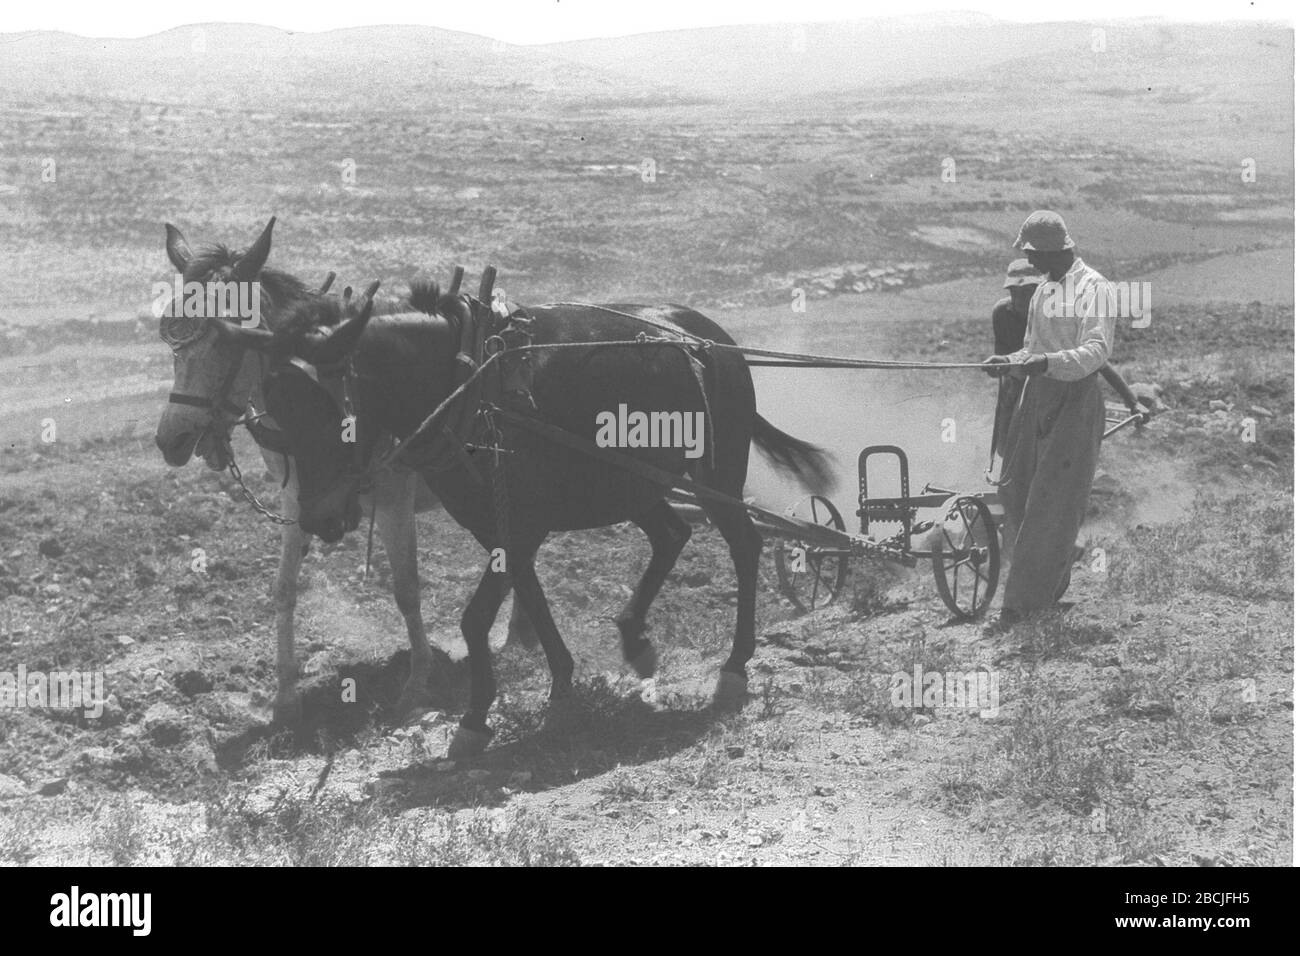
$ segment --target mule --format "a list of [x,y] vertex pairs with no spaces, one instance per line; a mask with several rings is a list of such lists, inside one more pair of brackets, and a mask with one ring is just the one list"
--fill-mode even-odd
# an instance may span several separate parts
[[[674,475],[687,474],[732,502],[701,498],[701,505],[726,540],[738,579],[737,617],[731,652],[721,669],[714,700],[722,708],[742,704],[746,695],[746,665],[754,652],[756,588],[762,540],[741,501],[751,445],[814,492],[831,485],[829,458],[822,450],[782,432],[757,413],[750,369],[740,352],[712,349],[694,367],[681,342],[603,346],[667,328],[716,343],[735,344],[722,328],[700,313],[680,306],[606,305],[554,305],[529,308],[534,346],[588,346],[533,351],[532,394],[536,420],[591,440],[599,416],[626,408],[706,416],[709,452],[692,460],[681,447],[623,448],[621,454]],[[615,464],[551,440],[502,417],[450,465],[428,465],[445,434],[433,428],[406,447],[402,456],[421,472],[455,520],[470,531],[491,556],[460,621],[470,661],[470,700],[448,752],[454,760],[484,750],[492,734],[486,718],[497,693],[487,635],[511,584],[535,628],[550,668],[552,701],[564,700],[571,688],[574,663],[554,623],[535,568],[536,551],[551,531],[590,529],[630,520],[644,531],[653,547],[650,562],[616,621],[625,660],[640,677],[651,677],[657,664],[653,645],[645,638],[647,612],[692,532],[667,501],[665,487]],[[430,315],[391,315],[370,320],[351,356],[360,380],[358,418],[361,433],[409,436],[451,392],[461,327],[472,318],[468,296],[435,296]],[[358,481],[350,455],[328,442],[307,441],[337,425],[325,403],[310,398],[311,385],[298,378],[299,386],[267,396],[277,417],[286,422],[301,468],[301,524],[310,533],[333,535],[343,523]],[[340,306],[307,302],[298,312],[324,314],[326,323],[338,322]],[[268,348],[269,342],[249,340],[250,348]],[[244,337],[243,329],[227,328],[232,338]]]
[[[156,443],[168,465],[182,467],[197,453],[216,471],[228,466],[231,432],[248,408],[266,409],[263,382],[272,364],[266,349],[252,349],[219,333],[226,321],[210,321],[208,316],[164,316],[160,320],[160,334],[174,352],[174,386],[158,425]],[[353,527],[362,509],[371,510],[392,569],[394,597],[406,626],[411,652],[411,669],[397,706],[402,715],[429,705],[429,676],[445,679],[445,668],[436,668],[422,616],[414,514],[440,506],[414,470],[398,466],[375,477],[370,494],[351,503]],[[217,244],[194,253],[179,229],[167,223],[165,247],[169,261],[185,280],[208,288],[224,282],[258,283],[261,328],[241,330],[250,336],[284,330],[287,317],[297,306],[331,301],[289,274],[268,268],[274,216],[254,243],[242,253]],[[281,525],[280,559],[273,589],[276,624],[277,687],[272,716],[277,724],[296,723],[301,716],[294,624],[300,568],[309,539],[299,522]],[[268,470],[282,485],[278,510],[287,520],[298,522],[301,470],[286,444],[276,449],[276,421],[264,417],[254,434]],[[510,639],[531,644],[526,620],[512,613]],[[315,358],[331,359],[317,329]],[[364,320],[348,328],[348,335],[365,327]]]

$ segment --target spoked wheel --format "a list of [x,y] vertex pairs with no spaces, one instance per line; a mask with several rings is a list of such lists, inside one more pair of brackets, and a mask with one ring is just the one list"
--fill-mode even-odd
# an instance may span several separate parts
[[938,523],[941,533],[932,550],[932,562],[935,580],[941,597],[950,610],[960,619],[974,619],[986,610],[997,589],[1000,561],[998,534],[996,523],[984,502],[975,497],[960,497],[954,502],[945,518]]
[[[780,590],[799,610],[806,613],[827,606],[835,600],[846,579],[849,555],[845,552],[832,551],[803,541],[782,540],[777,543],[774,555]],[[801,521],[844,532],[845,524],[839,512],[827,498],[815,495],[800,501],[786,512],[788,516]]]

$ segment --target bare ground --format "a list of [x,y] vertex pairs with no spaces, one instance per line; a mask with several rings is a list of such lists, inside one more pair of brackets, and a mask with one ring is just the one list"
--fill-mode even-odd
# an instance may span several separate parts
[[[1104,493],[1098,495],[1066,616],[999,634],[948,620],[926,571],[901,575],[859,564],[838,605],[802,618],[778,595],[766,561],[748,703],[739,715],[716,714],[707,705],[734,619],[734,579],[719,536],[700,526],[651,615],[661,674],[647,685],[624,673],[611,620],[648,554],[632,526],[555,537],[538,562],[559,623],[579,663],[579,691],[572,707],[548,712],[544,664],[513,648],[500,653],[496,740],[483,758],[453,765],[442,757],[467,689],[462,665],[453,666],[451,695],[417,722],[399,727],[391,714],[406,662],[381,548],[370,580],[362,580],[363,536],[308,556],[297,632],[307,694],[305,722],[296,732],[272,732],[265,722],[274,680],[270,593],[275,533],[238,502],[228,479],[195,467],[169,472],[139,436],[11,450],[0,479],[0,670],[104,667],[110,708],[97,721],[51,710],[0,710],[0,861],[15,863],[257,862],[811,864],[1269,864],[1291,860],[1292,586],[1291,309],[1188,309],[1164,322],[1150,348],[1119,358],[1128,379],[1161,381],[1170,410],[1148,428],[1106,446]],[[433,636],[459,657],[457,619],[480,566],[471,540],[442,514],[420,517],[426,614]],[[1000,676],[997,714],[894,705],[890,676],[916,667],[951,672],[987,667]],[[933,329],[923,351],[977,350],[986,330],[977,322]],[[1260,419],[1255,443],[1239,440],[1242,414]],[[339,687],[347,676],[358,681],[358,703],[343,704]],[[205,548],[206,572],[192,571],[193,548]]]

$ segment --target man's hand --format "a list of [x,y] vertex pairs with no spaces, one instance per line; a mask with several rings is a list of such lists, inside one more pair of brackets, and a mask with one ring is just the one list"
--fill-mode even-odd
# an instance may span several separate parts
[[1008,357],[1004,355],[994,355],[989,357],[982,363],[986,368],[986,374],[990,377],[999,377],[1007,373],[1010,369],[1010,363]]
[[1048,367],[1047,355],[1042,354],[1033,354],[1022,363],[1012,364],[1010,373],[1017,378],[1023,378],[1040,375],[1046,372]]

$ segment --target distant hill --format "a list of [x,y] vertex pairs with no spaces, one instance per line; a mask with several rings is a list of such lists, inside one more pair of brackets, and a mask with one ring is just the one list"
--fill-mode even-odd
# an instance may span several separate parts
[[526,108],[531,97],[628,100],[632,103],[665,95],[655,86],[570,61],[542,49],[515,46],[464,33],[419,26],[366,27],[317,33],[298,33],[250,24],[197,24],[138,39],[93,39],[62,33],[0,34],[0,97],[76,95],[219,107],[287,108],[328,106],[391,110],[489,108],[497,104]]
[[1024,55],[1028,50],[1046,59],[1073,45],[1088,46],[1091,28],[1081,24],[1012,24],[976,14],[938,14],[921,16],[826,23],[739,25],[566,42],[540,48],[582,65],[635,78],[646,83],[666,82],[696,93],[724,98],[764,98],[871,87],[881,88],[951,76]]

